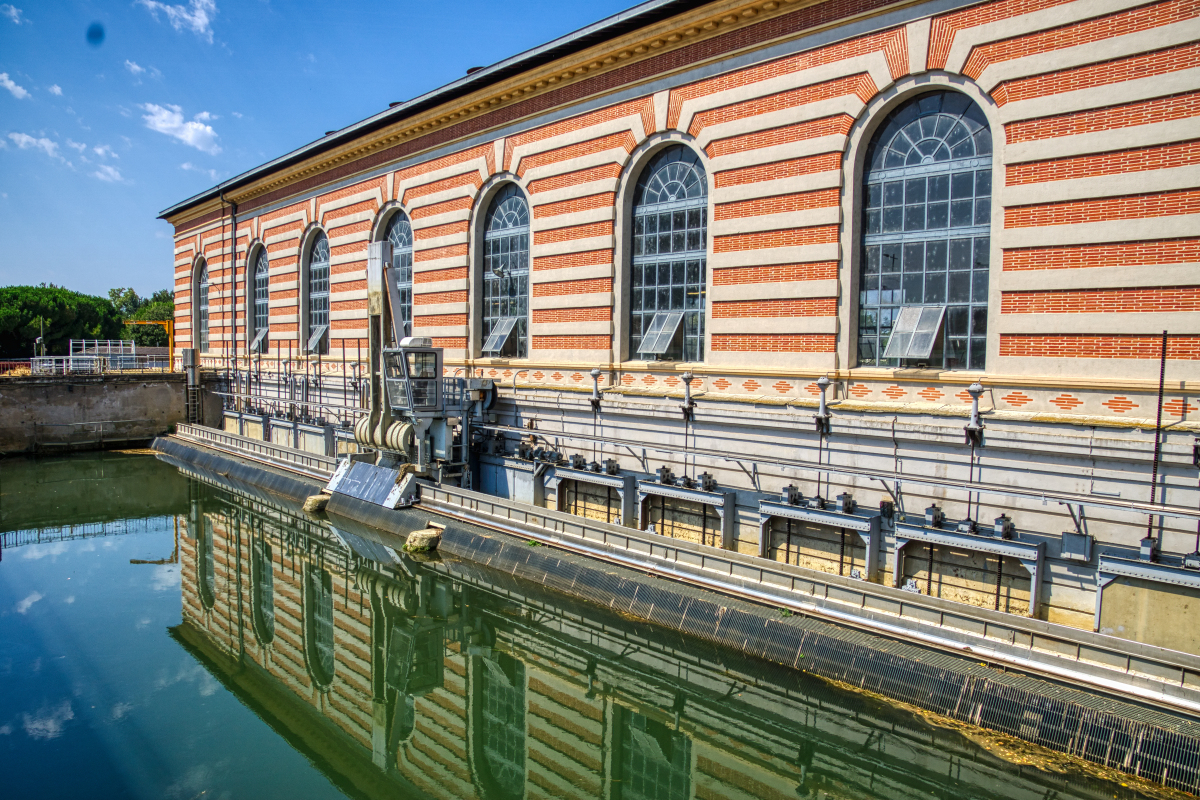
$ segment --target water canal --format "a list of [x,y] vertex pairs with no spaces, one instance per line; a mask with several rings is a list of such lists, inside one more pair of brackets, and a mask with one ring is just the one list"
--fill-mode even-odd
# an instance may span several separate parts
[[151,455],[108,453],[57,459],[0,461],[0,681],[0,763],[4,798],[109,797],[160,798],[598,798],[630,800],[713,798],[1114,798],[1190,796],[1017,741],[944,720],[584,603],[499,570],[445,554],[413,561],[349,520],[310,517],[285,501],[218,476],[179,468]]

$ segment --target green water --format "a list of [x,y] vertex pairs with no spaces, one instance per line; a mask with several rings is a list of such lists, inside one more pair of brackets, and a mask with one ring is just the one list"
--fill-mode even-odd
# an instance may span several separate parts
[[384,547],[389,541],[345,521],[311,519],[285,503],[209,476],[190,477],[149,455],[104,454],[49,460],[0,460],[0,686],[0,798],[114,797],[151,798],[622,798],[1094,798],[1178,795],[1131,780],[1106,780],[1070,764],[1053,772],[1040,767],[1044,753],[1029,749],[1018,764],[980,746],[962,733],[807,676],[631,621],[476,565],[442,557],[417,563]]

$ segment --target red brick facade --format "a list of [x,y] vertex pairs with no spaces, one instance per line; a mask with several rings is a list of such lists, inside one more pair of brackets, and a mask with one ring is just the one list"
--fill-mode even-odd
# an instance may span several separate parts
[[[1200,0],[1107,4],[1104,9],[1066,0],[998,0],[924,17],[918,8],[840,38],[829,25],[884,5],[873,0],[837,0],[790,11],[785,4],[759,3],[734,16],[701,9],[658,26],[676,31],[557,72],[539,68],[464,102],[362,137],[363,151],[262,180],[227,194],[239,202],[235,241],[229,209],[187,208],[174,212],[179,346],[192,345],[193,266],[202,255],[208,262],[211,351],[225,355],[246,350],[246,311],[231,312],[230,250],[236,255],[238,303],[244,296],[246,261],[260,243],[271,257],[271,353],[302,348],[306,233],[320,227],[331,240],[331,352],[360,350],[365,340],[366,251],[394,208],[402,208],[414,225],[414,334],[432,336],[455,364],[477,360],[479,324],[470,305],[481,281],[475,242],[491,188],[515,179],[530,203],[530,360],[546,377],[587,364],[632,363],[626,344],[630,192],[656,142],[674,140],[700,152],[710,192],[705,358],[740,385],[739,366],[782,373],[756,382],[770,387],[781,376],[856,368],[858,227],[862,190],[855,182],[871,133],[898,100],[928,87],[963,87],[986,110],[995,146],[988,373],[1038,375],[1038,359],[1071,359],[1080,379],[1105,373],[1086,359],[1155,360],[1162,313],[1172,314],[1171,361],[1200,362],[1200,130]],[[883,398],[893,378],[876,377],[868,392]],[[1037,13],[1056,7],[1054,27],[1044,28]],[[1075,407],[1054,391],[1045,400],[1060,408]],[[1108,314],[1121,316],[1120,327],[1104,333]],[[1055,315],[1091,320],[1080,330]],[[737,51],[742,65],[721,61]]]

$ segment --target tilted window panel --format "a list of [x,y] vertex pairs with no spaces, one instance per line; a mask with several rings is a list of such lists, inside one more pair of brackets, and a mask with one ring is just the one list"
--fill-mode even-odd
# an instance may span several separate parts
[[[508,347],[504,354],[519,358],[528,357],[528,341],[530,245],[529,208],[524,196],[515,184],[508,184],[498,192],[492,203],[485,221],[483,277],[483,328],[484,352],[489,352],[487,345],[501,320],[512,319],[512,326],[504,335]],[[501,351],[495,350],[490,354],[499,355]]]
[[308,288],[308,333],[307,352],[324,354],[328,352],[328,337],[324,335],[329,331],[329,292],[330,258],[328,238],[323,233],[318,235],[312,246],[309,263]]
[[501,353],[518,320],[514,317],[504,317],[495,321],[490,333],[482,348],[483,354],[495,356]]
[[670,350],[684,316],[684,312],[660,312],[655,314],[643,336],[638,352],[639,355],[662,355]]
[[[678,145],[667,148],[654,157],[643,172],[635,190],[632,240],[630,348],[640,355],[695,361],[703,360],[707,261],[707,184],[704,169],[696,154],[685,146]],[[660,329],[655,329],[653,347],[647,348],[645,344],[657,317],[668,312],[679,312],[683,335],[666,343],[669,347],[659,348]]]
[[859,300],[859,364],[898,366],[900,357],[888,357],[888,342],[903,306],[940,304],[946,307],[943,335],[925,358],[936,367],[983,369],[986,349],[986,339],[992,181],[992,140],[983,112],[968,97],[955,92],[933,92],[906,102],[889,117],[872,141],[863,186],[863,232]]
[[946,311],[946,306],[905,306],[900,309],[884,354],[885,359],[928,359],[932,351]]
[[399,318],[404,335],[411,335],[413,316],[413,235],[410,219],[402,212],[397,212],[388,223],[386,239],[392,244],[393,251],[391,275],[396,286],[401,306],[393,311]]

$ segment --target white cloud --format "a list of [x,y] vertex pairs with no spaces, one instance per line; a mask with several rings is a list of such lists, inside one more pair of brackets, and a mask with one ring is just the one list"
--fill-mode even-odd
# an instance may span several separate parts
[[71,595],[67,597],[62,601],[66,604],[73,604],[75,601],[75,595]]
[[101,157],[110,158],[119,158],[119,156],[114,152],[110,146],[106,145],[99,145],[93,148],[93,152]]
[[16,83],[9,77],[8,73],[0,73],[0,87],[6,89],[17,99],[24,99],[29,97],[30,93],[25,89]]
[[210,43],[214,40],[211,25],[212,18],[217,14],[216,0],[190,0],[187,6],[166,4],[157,0],[136,0],[136,3],[148,9],[157,20],[160,11],[165,14],[169,23],[177,31],[188,30],[193,32]]
[[[67,552],[67,546],[65,542],[56,542],[54,543],[31,545],[23,548],[22,558],[26,560],[35,560],[50,556],[56,556]],[[9,137],[22,149],[28,149],[34,147],[45,150],[49,156],[57,156],[57,144],[47,139],[37,139],[22,133],[10,133]]]
[[181,163],[181,168],[188,171],[193,171],[207,176],[212,180],[217,181],[219,173],[214,169],[207,169],[193,165],[189,162]]
[[145,72],[145,68],[132,61],[127,59],[124,63],[124,65],[129,72],[136,76]]
[[142,116],[148,128],[173,137],[204,152],[214,155],[222,151],[216,141],[218,136],[213,128],[201,119],[211,119],[207,112],[201,112],[191,121],[184,121],[182,108],[176,105],[160,106],[156,104],[144,104],[140,107],[147,113]]
[[60,86],[53,84],[47,90],[53,95],[58,96],[62,96],[63,92]]
[[211,112],[203,111],[196,115],[195,115],[194,119],[201,122],[205,122],[214,121],[220,118],[219,117],[210,113]]
[[236,112],[231,112],[233,117],[237,118],[238,119],[242,119],[244,115],[240,113],[235,111]]
[[69,700],[65,700],[53,709],[43,708],[34,716],[23,714],[24,729],[31,738],[39,740],[47,740],[56,738],[61,735],[66,722],[75,718]]
[[45,596],[40,593],[35,591],[20,601],[18,603],[15,608],[18,614],[26,614],[33,605]]
[[157,591],[178,590],[181,584],[181,578],[180,567],[177,565],[157,565],[152,573],[151,582],[152,588]]
[[72,140],[68,138],[66,141],[67,146],[72,148],[80,153],[82,153],[87,149],[87,145],[83,143],[79,143]]
[[14,24],[19,25],[30,21],[22,18],[23,11],[9,4],[2,4],[0,7],[0,14],[10,19]]
[[110,165],[99,165],[98,170],[90,174],[94,177],[105,182],[122,182],[122,176],[118,170]]
[[134,707],[132,704],[124,702],[118,702],[112,708],[111,714],[113,720],[119,720],[126,716]]

